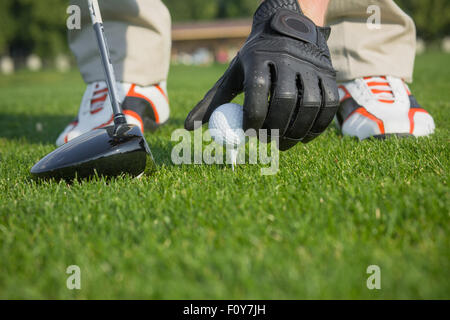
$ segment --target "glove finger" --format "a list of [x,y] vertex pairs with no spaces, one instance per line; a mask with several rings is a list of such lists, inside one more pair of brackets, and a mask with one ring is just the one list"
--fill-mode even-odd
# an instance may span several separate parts
[[269,99],[271,83],[271,78],[270,69],[268,63],[261,62],[263,63],[256,63],[245,70],[244,93],[245,91],[244,108],[244,118],[243,120],[244,130],[252,129],[259,130],[262,126],[267,115],[269,103]]
[[238,57],[236,57],[231,63],[229,68],[213,87],[213,88],[209,90],[205,96],[191,111],[188,115],[185,121],[185,128],[191,131],[197,129],[194,124],[199,121],[203,124],[209,121],[209,119],[214,110],[218,107],[233,100],[242,90],[243,85],[242,82],[242,74]]
[[275,74],[272,73],[272,77],[276,77],[272,81],[273,93],[271,97],[268,113],[264,123],[263,128],[268,129],[278,129],[281,137],[283,136],[288,128],[292,116],[295,110],[298,96],[298,92],[295,73],[288,68],[283,68],[283,67],[276,70]]
[[290,149],[302,141],[298,139],[292,139],[284,137],[281,137],[279,140],[278,149],[281,151],[286,151]]
[[317,75],[312,70],[304,70],[299,76],[300,81],[297,81],[298,85],[299,94],[296,113],[293,115],[290,128],[287,132],[285,136],[291,139],[301,139],[305,137],[312,127],[319,113],[322,101],[321,91],[319,87],[319,81]]
[[339,96],[336,84],[334,79],[330,79],[325,77],[320,80],[320,87],[322,94],[322,103],[320,111],[317,117],[315,122],[310,131],[301,142],[305,143],[309,142],[321,134],[329,126],[337,112],[339,105]]

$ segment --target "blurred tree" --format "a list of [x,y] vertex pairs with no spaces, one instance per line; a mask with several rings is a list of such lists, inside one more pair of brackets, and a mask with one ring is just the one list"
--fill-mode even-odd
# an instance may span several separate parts
[[[17,56],[23,56],[34,53],[47,58],[51,58],[60,53],[67,52],[66,33],[66,25],[68,0],[0,0],[0,54],[11,54]],[[170,9],[174,22],[182,21],[224,19],[228,18],[251,17],[256,8],[261,1],[257,0],[162,0]],[[450,0],[396,0],[396,2],[412,16],[416,23],[419,36],[427,40],[434,40],[450,34]]]
[[450,35],[450,0],[396,0],[399,6],[407,12],[414,20],[416,24],[418,32],[418,35],[426,40],[435,40],[447,35]]
[[[67,51],[66,26],[66,8],[69,2],[65,0],[48,0],[44,1],[26,0],[1,0],[1,6],[5,6],[9,2],[9,19],[7,31],[14,33],[9,39],[9,46],[12,54],[18,56],[24,56],[31,53],[35,53],[42,57],[53,58],[58,54]],[[0,32],[4,32],[3,27]],[[1,10],[2,14],[5,11]]]
[[236,18],[241,17],[251,17],[259,5],[260,1],[256,0],[217,0],[218,4],[218,9],[216,17],[219,18],[225,18],[232,17]]
[[228,18],[251,17],[261,0],[191,0],[187,1],[173,0],[163,0],[171,12],[172,17],[175,22],[181,21],[204,20],[210,20],[218,18],[224,19]]
[[217,2],[209,0],[191,0],[187,1],[179,0],[163,0],[163,1],[169,9],[171,13],[172,17],[174,21],[182,21],[203,20],[207,20],[214,19],[216,15],[217,9]]
[[9,45],[14,37],[15,31],[15,25],[12,13],[13,0],[2,0],[0,3],[0,55],[5,53],[9,53]]
[[22,40],[31,42],[33,52],[44,57],[54,57],[59,53],[67,50],[66,25],[66,10],[68,3],[64,0],[48,0],[44,1],[26,0],[18,0],[21,9],[17,12],[20,29],[19,35]]

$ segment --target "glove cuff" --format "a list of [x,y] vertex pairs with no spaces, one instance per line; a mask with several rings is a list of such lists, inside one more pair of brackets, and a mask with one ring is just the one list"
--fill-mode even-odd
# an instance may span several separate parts
[[281,9],[284,9],[301,14],[303,13],[297,0],[264,0],[257,10],[254,17],[255,21],[266,21],[269,19]]
[[317,27],[318,30],[322,35],[326,41],[328,41],[331,34],[331,27]]
[[273,17],[271,21],[271,28],[276,31],[286,36],[299,40],[306,42],[317,45],[321,42],[319,38],[319,33],[327,41],[329,37],[331,30],[329,27],[320,27],[316,26],[312,20],[305,16],[296,14],[289,10],[285,9],[280,9]]
[[318,40],[317,29],[316,25],[309,19],[303,15],[299,15],[292,13],[292,11],[285,9],[280,9],[273,17],[271,21],[271,25],[272,29],[284,35],[301,41],[308,42],[312,44],[317,44]]

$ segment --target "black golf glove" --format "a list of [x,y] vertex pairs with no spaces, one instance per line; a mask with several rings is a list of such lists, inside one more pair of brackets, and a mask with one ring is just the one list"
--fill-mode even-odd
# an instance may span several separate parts
[[279,149],[284,151],[289,149],[301,141],[307,143],[321,134],[329,125],[337,112],[339,101],[335,74],[326,42],[331,29],[318,27],[302,13],[297,0],[265,0],[256,11],[250,36],[223,76],[189,114],[185,122],[186,130],[194,130],[194,121],[208,122],[213,111],[222,104],[229,102],[241,92],[245,92],[244,113],[244,129],[279,129],[280,139]]

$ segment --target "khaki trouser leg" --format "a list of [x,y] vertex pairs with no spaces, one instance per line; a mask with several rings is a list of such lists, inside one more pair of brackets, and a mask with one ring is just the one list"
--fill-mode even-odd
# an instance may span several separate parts
[[[412,81],[416,43],[416,32],[413,20],[407,15],[391,0],[331,0],[327,16],[327,23],[333,28],[329,43],[334,65],[338,72],[338,81],[348,81],[367,76],[387,75],[402,78],[408,82]],[[369,29],[367,22],[372,13],[367,12],[369,5],[379,6],[381,17],[381,29]]]
[[[111,53],[111,57],[118,81],[132,83],[142,86],[149,86],[166,80],[169,68],[171,44],[171,19],[168,10],[160,0],[99,0],[105,27],[106,34]],[[80,6],[82,14],[82,30],[71,30],[68,35],[70,47],[76,58],[82,76],[86,83],[103,80],[104,74],[94,33],[91,24],[86,0],[71,0],[71,4]]]

